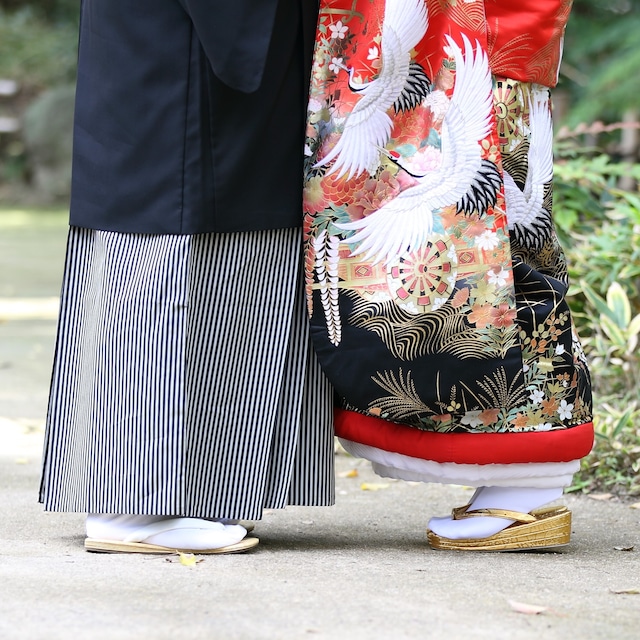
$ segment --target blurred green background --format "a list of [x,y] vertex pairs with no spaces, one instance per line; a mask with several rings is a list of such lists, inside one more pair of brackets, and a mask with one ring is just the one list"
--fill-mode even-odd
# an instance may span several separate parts
[[[554,99],[556,122],[556,164],[555,219],[569,260],[572,283],[570,300],[579,333],[591,364],[596,398],[595,423],[598,436],[595,450],[583,463],[582,473],[577,476],[573,490],[608,491],[621,495],[640,495],[640,350],[637,343],[640,332],[640,201],[639,184],[640,56],[640,6],[637,0],[576,0],[566,34],[564,58]],[[57,295],[63,258],[70,171],[71,137],[79,0],[0,0],[0,272],[0,324],[22,316],[23,324],[50,313],[49,297]],[[43,344],[52,345],[50,334]]]

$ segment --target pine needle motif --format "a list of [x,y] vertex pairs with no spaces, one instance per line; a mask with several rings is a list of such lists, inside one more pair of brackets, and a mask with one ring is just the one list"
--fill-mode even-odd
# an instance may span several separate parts
[[411,372],[406,373],[406,380],[403,376],[403,370],[399,368],[398,379],[392,371],[378,372],[372,380],[391,395],[379,398],[370,403],[370,407],[380,409],[384,415],[386,412],[391,419],[398,420],[411,417],[423,412],[434,413],[424,403],[418,394],[411,376]]
[[513,380],[509,382],[504,367],[500,367],[491,377],[487,375],[477,383],[479,387],[485,394],[474,394],[470,389],[466,388],[480,407],[499,407],[510,408],[519,406],[525,404],[527,400],[527,392],[522,383],[522,378],[521,374],[516,375]]

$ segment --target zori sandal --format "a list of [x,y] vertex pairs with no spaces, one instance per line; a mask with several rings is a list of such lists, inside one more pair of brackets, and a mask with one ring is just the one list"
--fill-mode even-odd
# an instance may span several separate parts
[[495,517],[508,519],[516,521],[493,536],[476,539],[452,539],[439,536],[429,529],[427,533],[428,542],[433,549],[450,550],[490,551],[530,550],[567,545],[570,541],[571,525],[571,513],[567,507],[561,506],[546,507],[534,510],[528,514],[509,510],[484,508],[484,509],[469,510],[469,504],[452,510],[453,519],[458,520],[474,517]]
[[255,537],[248,537],[234,544],[212,549],[197,550],[191,549],[179,549],[139,542],[120,541],[93,539],[87,538],[84,545],[86,550],[91,552],[114,553],[132,553],[155,554],[173,554],[177,552],[186,553],[211,555],[214,554],[222,554],[241,553],[254,548],[259,544],[259,539]]
[[170,554],[178,552],[198,554],[220,554],[241,553],[254,548],[259,544],[259,539],[255,537],[247,537],[229,544],[229,535],[225,536],[223,530],[218,540],[219,544],[214,545],[210,548],[190,548],[187,544],[175,546],[165,546],[146,542],[152,537],[163,533],[184,531],[190,529],[201,529],[205,531],[211,529],[214,541],[217,534],[216,528],[220,528],[220,523],[203,520],[199,520],[197,525],[193,525],[195,520],[187,518],[171,518],[143,526],[121,539],[109,539],[86,537],[84,546],[87,551],[107,553],[133,553],[156,554]]

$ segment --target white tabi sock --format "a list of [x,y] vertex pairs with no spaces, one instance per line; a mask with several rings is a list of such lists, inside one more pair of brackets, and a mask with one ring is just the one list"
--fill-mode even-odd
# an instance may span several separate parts
[[[470,510],[485,508],[503,509],[527,513],[561,497],[563,488],[540,489],[536,488],[487,487],[481,487],[472,495]],[[452,516],[445,517],[434,517],[429,522],[428,528],[439,536],[450,539],[478,539],[492,536],[512,524],[514,520],[492,517],[473,517],[461,520],[454,520]]]
[[171,548],[197,550],[215,549],[238,543],[245,538],[247,532],[245,528],[239,525],[228,525],[221,522],[195,518],[187,518],[166,516],[129,515],[111,514],[88,514],[86,521],[86,529],[87,537],[95,539],[140,542]]

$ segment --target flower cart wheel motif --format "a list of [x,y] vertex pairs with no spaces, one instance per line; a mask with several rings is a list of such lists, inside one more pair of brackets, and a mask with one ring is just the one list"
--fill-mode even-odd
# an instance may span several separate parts
[[436,309],[449,299],[453,291],[456,279],[458,262],[455,249],[445,236],[432,236],[431,240],[415,251],[405,253],[398,260],[387,267],[387,281],[389,289],[395,303],[414,314],[425,313]]

